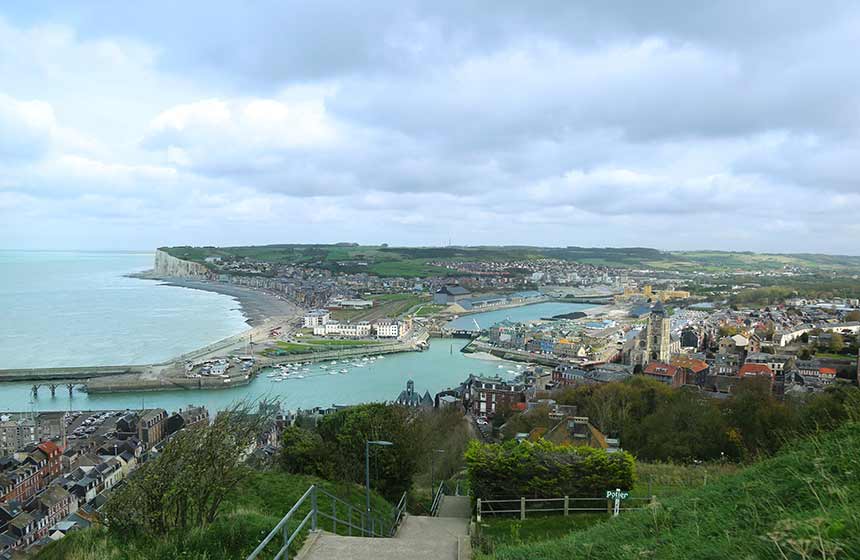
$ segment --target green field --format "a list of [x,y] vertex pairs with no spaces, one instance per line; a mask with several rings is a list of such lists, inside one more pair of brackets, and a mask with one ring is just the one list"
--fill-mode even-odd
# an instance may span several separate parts
[[218,257],[230,261],[254,261],[278,264],[302,264],[336,272],[355,273],[362,272],[384,277],[421,277],[455,275],[453,271],[431,264],[470,261],[526,260],[552,258],[588,264],[625,268],[652,268],[660,270],[722,272],[747,271],[751,272],[780,270],[787,266],[800,268],[810,272],[860,272],[860,257],[816,254],[762,254],[747,252],[701,251],[662,251],[642,247],[620,248],[544,247],[508,246],[437,247],[407,247],[363,246],[355,244],[320,245],[287,244],[281,245],[234,247],[167,247],[161,249],[178,258],[200,262],[209,257]]
[[832,433],[820,434],[789,444],[777,455],[731,474],[726,474],[698,489],[663,498],[642,512],[630,512],[563,537],[521,544],[498,545],[492,554],[476,558],[504,560],[607,559],[630,560],[646,558],[673,560],[700,559],[759,559],[763,560],[860,558],[860,508],[856,506],[860,493],[860,423],[848,423]]
[[390,294],[374,295],[369,297],[374,303],[374,307],[367,309],[342,309],[334,310],[331,315],[334,319],[342,321],[376,320],[384,318],[397,318],[403,316],[412,308],[424,302],[429,301],[429,296],[409,293],[402,294]]
[[[40,560],[158,560],[169,559],[206,560],[232,560],[246,557],[281,519],[312,483],[316,484],[354,505],[356,512],[364,509],[364,492],[361,486],[324,481],[313,477],[272,472],[249,472],[248,476],[221,505],[221,513],[214,523],[204,528],[168,538],[153,538],[140,535],[115,535],[100,527],[74,532],[65,538],[48,546],[36,556]],[[388,502],[375,494],[372,497],[372,508],[390,520],[392,508]],[[299,550],[308,531],[303,531],[290,550],[290,558]],[[304,504],[291,527],[295,527],[309,510],[309,504]],[[332,531],[331,521],[320,520],[321,529]],[[268,549],[262,558],[273,558],[273,553]],[[331,506],[330,501],[320,502],[320,507]],[[338,527],[338,534],[347,534],[343,528]],[[339,515],[345,515],[346,511],[340,511]]]

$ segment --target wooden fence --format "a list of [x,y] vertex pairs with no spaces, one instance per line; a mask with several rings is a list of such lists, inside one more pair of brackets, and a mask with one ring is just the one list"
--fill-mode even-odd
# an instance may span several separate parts
[[[596,497],[578,497],[564,496],[553,498],[527,498],[523,497],[507,499],[496,499],[488,500],[477,498],[476,507],[476,519],[479,523],[484,515],[505,515],[518,514],[521,519],[526,519],[527,514],[561,512],[566,516],[572,513],[600,512],[612,515],[615,500]],[[648,504],[655,500],[654,496],[649,497],[630,497],[623,500],[619,511],[634,511],[643,509]]]

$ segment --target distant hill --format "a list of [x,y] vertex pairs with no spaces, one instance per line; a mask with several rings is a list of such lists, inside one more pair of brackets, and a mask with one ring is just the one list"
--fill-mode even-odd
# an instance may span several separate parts
[[860,423],[850,423],[838,430],[794,443],[775,456],[747,468],[736,474],[726,476],[704,488],[666,499],[656,507],[640,512],[632,512],[559,539],[496,548],[495,555],[478,558],[501,560],[546,560],[564,558],[570,560],[640,560],[644,558],[667,560],[707,559],[853,559],[860,558],[860,459]]
[[552,258],[581,263],[623,268],[710,272],[780,270],[789,267],[825,272],[860,273],[860,257],[816,254],[763,254],[747,252],[701,251],[663,251],[644,247],[611,248],[503,246],[395,247],[340,243],[336,244],[291,244],[227,247],[197,247],[181,246],[160,248],[174,257],[204,263],[208,257],[219,257],[223,259],[246,259],[273,263],[313,265],[334,271],[353,272],[366,272],[381,276],[426,276],[448,274],[447,269],[429,264],[462,261],[521,260]]

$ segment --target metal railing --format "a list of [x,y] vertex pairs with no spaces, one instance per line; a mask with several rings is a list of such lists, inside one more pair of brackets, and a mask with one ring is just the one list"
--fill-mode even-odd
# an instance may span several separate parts
[[[614,500],[598,497],[580,497],[564,496],[552,498],[527,498],[523,497],[507,499],[492,499],[488,500],[479,498],[476,501],[476,519],[479,523],[484,515],[500,515],[519,514],[520,519],[526,519],[527,513],[538,513],[561,512],[566,516],[571,513],[586,512],[599,512],[613,514]],[[654,497],[633,497],[625,499],[623,503],[630,505],[620,507],[619,511],[634,511],[642,509],[649,503],[653,501]]]
[[436,516],[439,507],[443,498],[444,494],[445,486],[445,482],[441,481],[434,495],[430,511],[430,516]]
[[[332,533],[338,534],[338,528],[349,536],[356,536],[385,538],[394,536],[401,521],[406,508],[406,493],[403,494],[398,504],[393,511],[391,520],[387,521],[384,516],[366,511],[362,508],[345,501],[313,484],[308,489],[250,555],[246,560],[257,560],[262,552],[276,539],[278,535],[282,535],[282,544],[272,560],[288,560],[290,547],[302,531],[310,524],[309,530],[316,531],[320,526],[320,518],[331,520]],[[309,501],[309,510],[292,529],[291,522],[298,518],[303,505]],[[321,501],[330,500],[331,507],[320,505]]]

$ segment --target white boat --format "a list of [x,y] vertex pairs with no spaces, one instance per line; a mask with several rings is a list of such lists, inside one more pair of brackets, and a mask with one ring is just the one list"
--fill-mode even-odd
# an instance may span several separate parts
[[328,366],[324,365],[321,365],[320,368],[323,369],[328,369]]
[[512,374],[517,373],[513,370],[509,369],[505,371],[508,371],[506,372]]
[[334,371],[329,371],[329,373],[328,371],[329,375],[334,375],[338,374]]
[[279,382],[283,381],[283,378],[277,378],[273,379],[273,382]]
[[345,374],[349,372],[349,370],[347,369],[341,369],[340,372],[341,374]]
[[337,361],[332,361],[331,360],[330,365],[337,365]]
[[504,366],[502,365],[498,365],[497,368],[500,369],[504,369]]
[[302,375],[298,375],[294,377],[297,379],[304,379],[304,376]]

